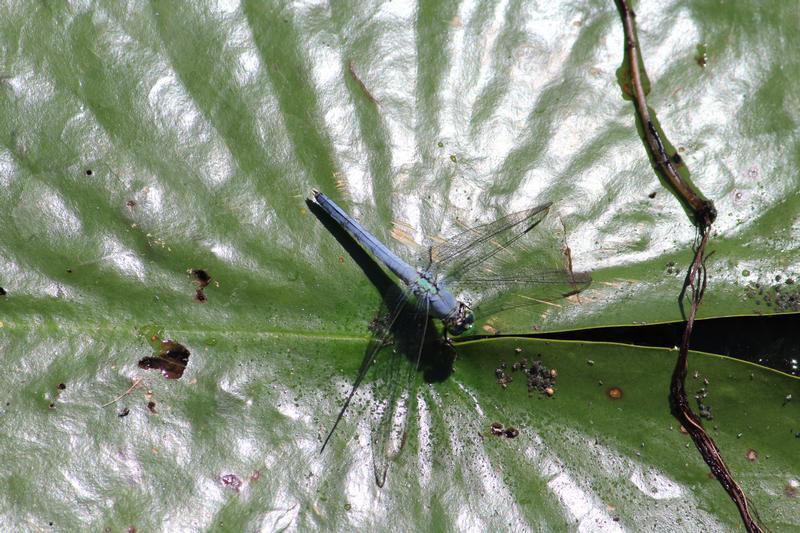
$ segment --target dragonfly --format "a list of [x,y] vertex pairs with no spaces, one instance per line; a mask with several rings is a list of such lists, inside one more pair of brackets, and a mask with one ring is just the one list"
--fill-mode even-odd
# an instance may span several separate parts
[[[383,243],[321,191],[313,189],[310,199],[366,250],[402,282],[384,302],[382,309],[370,327],[372,334],[362,365],[337,417],[321,448],[321,453],[325,449],[369,370],[374,367],[383,378],[375,384],[375,395],[381,405],[379,421],[372,429],[373,468],[376,483],[380,488],[384,484],[389,463],[397,457],[405,441],[405,421],[409,409],[411,384],[417,373],[423,352],[431,336],[439,336],[431,325],[432,319],[438,319],[443,327],[444,343],[450,343],[448,336],[455,337],[475,329],[474,300],[478,294],[486,300],[509,290],[537,293],[557,298],[582,291],[591,282],[588,274],[575,272],[563,262],[543,269],[541,265],[515,261],[517,251],[525,248],[525,239],[544,219],[552,204],[548,203],[504,216],[494,221],[465,230],[444,242],[425,247],[412,266]],[[520,306],[543,299],[526,298]],[[411,361],[404,369],[401,354]]]

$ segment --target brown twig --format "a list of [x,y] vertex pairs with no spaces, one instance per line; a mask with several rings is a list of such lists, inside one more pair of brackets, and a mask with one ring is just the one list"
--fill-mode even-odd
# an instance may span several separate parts
[[670,391],[671,413],[677,418],[693,440],[697,448],[715,476],[737,506],[746,529],[750,532],[762,532],[762,529],[753,517],[745,494],[741,487],[736,483],[721,454],[719,448],[703,427],[700,419],[690,408],[685,388],[685,381],[688,370],[688,353],[691,335],[698,307],[703,297],[707,284],[707,275],[704,262],[706,257],[705,250],[711,225],[701,229],[702,239],[695,252],[695,256],[686,281],[687,286],[691,289],[691,307],[683,335],[678,358],[672,377]]
[[577,284],[575,275],[573,270],[571,250],[567,242],[567,231],[566,226],[562,218],[559,217],[564,233],[562,248],[562,254],[564,262],[570,278],[570,283],[573,291],[576,296],[578,303],[581,303],[579,293],[577,290]]
[[695,318],[707,286],[706,256],[705,251],[716,212],[712,202],[702,198],[680,177],[667,153],[650,116],[645,97],[639,66],[639,55],[636,42],[634,19],[635,15],[628,5],[627,0],[616,0],[621,14],[624,27],[626,53],[629,66],[631,89],[647,143],[658,170],[665,177],[687,205],[693,210],[694,221],[699,230],[701,238],[695,250],[694,258],[685,281],[682,297],[689,288],[691,305],[670,387],[670,403],[672,414],[678,419],[694,441],[696,447],[715,476],[737,506],[746,529],[750,532],[759,532],[763,531],[752,514],[746,496],[740,486],[736,483],[717,446],[705,430],[699,417],[691,410],[685,388],[685,381],[688,370],[688,352]]
[[375,97],[371,93],[358,75],[354,67],[354,63],[351,59],[348,63],[348,69],[352,77],[366,96],[371,102],[377,106],[379,103]]
[[635,105],[643,127],[644,135],[653,158],[659,171],[692,210],[696,224],[700,227],[710,226],[714,222],[717,213],[712,201],[702,198],[684,181],[675,168],[652,121],[647,105],[639,67],[639,57],[634,22],[635,14],[628,4],[626,0],[617,0],[622,17],[625,37],[625,45],[630,72],[631,84]]
[[136,388],[140,385],[144,378],[137,378],[133,383],[130,388],[120,395],[112,400],[101,406],[103,408],[117,402],[118,401],[128,395]]

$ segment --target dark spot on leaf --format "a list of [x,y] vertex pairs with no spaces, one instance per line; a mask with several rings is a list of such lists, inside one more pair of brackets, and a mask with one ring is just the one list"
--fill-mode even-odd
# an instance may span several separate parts
[[137,204],[136,200],[130,199],[126,202],[127,207],[132,208],[136,206]]
[[203,288],[207,286],[212,279],[208,272],[202,269],[191,269],[190,272],[196,281],[199,287]]
[[616,387],[611,387],[607,390],[607,394],[610,399],[615,400],[620,399],[622,396],[622,391],[620,388]]
[[91,169],[87,169],[85,172],[87,176],[91,176],[93,175],[93,171]]
[[655,198],[657,193],[656,192],[652,192],[647,196],[651,199],[653,199]]
[[672,162],[676,165],[682,165],[683,161],[681,157],[678,153],[674,153],[671,157]]
[[757,451],[751,448],[746,452],[745,457],[749,462],[754,462],[758,459],[758,455]]
[[352,509],[352,505],[350,503],[346,503],[344,506],[344,508],[346,511],[350,511]]
[[127,408],[123,408],[118,414],[118,418],[119,416],[120,418],[128,416],[130,412],[129,408],[125,407]]
[[160,350],[155,356],[144,357],[139,361],[138,366],[144,369],[156,369],[160,370],[163,376],[168,379],[179,379],[183,375],[190,356],[190,352],[187,348],[180,344],[171,340],[161,341]]
[[50,409],[54,409],[55,407],[55,403],[50,403],[49,406]]
[[515,438],[519,435],[519,431],[515,428],[511,427],[509,427],[505,429],[504,433],[505,437],[510,438]]
[[157,414],[157,412],[155,408],[156,407],[156,403],[153,401],[149,401],[147,405],[148,409],[154,414]]
[[66,389],[66,385],[63,383],[59,383],[57,386],[58,389],[60,390],[64,390]]
[[71,268],[67,268],[66,271],[67,273],[71,273],[73,272]]
[[226,474],[221,477],[221,479],[223,486],[232,490],[239,492],[242,482],[240,478],[233,474]]
[[7,294],[6,290],[1,287],[0,288],[0,296],[5,296]]
[[493,422],[490,427],[490,431],[492,435],[494,435],[498,436],[503,434],[503,426],[501,423],[497,422]]
[[207,301],[204,291],[204,288],[208,286],[212,279],[209,273],[203,269],[191,269],[190,273],[198,286],[195,297],[197,301],[202,303]]

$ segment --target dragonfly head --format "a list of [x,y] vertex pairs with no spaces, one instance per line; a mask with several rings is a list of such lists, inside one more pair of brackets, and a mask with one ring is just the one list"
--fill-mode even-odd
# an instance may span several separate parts
[[472,328],[474,321],[474,315],[468,306],[460,302],[459,301],[457,311],[445,320],[445,325],[449,333],[455,336],[459,335]]

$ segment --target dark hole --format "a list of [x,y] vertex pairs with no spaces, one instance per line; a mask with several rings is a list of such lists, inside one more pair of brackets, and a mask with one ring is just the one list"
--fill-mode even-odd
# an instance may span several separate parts
[[125,407],[127,408],[123,408],[118,414],[118,418],[119,416],[120,418],[128,416],[130,412],[129,408]]
[[179,379],[183,375],[190,356],[189,350],[179,343],[170,340],[166,340],[161,343],[159,352],[155,355],[142,358],[137,365],[144,369],[156,369],[160,370],[163,376],[168,379]]
[[93,175],[93,171],[91,169],[87,169],[86,171],[86,175],[88,176],[92,176]]
[[66,385],[63,383],[59,383],[57,387],[60,390],[64,390],[66,389]]
[[202,269],[192,269],[190,272],[196,281],[199,287],[203,288],[207,286],[212,279],[210,275],[206,270]]
[[155,407],[156,405],[157,404],[153,401],[149,401],[147,405],[148,409],[153,413],[156,413]]
[[653,192],[648,195],[648,196],[650,199],[654,199],[655,198],[657,193],[655,192]]
[[7,294],[6,290],[1,287],[0,288],[0,296],[5,296]]

